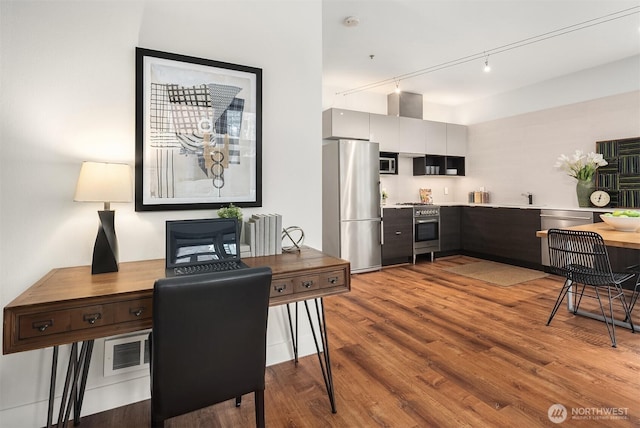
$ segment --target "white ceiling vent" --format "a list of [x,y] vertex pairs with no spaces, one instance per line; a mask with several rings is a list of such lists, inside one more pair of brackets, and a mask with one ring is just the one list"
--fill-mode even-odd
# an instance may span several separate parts
[[350,27],[354,27],[358,25],[359,23],[359,18],[358,18],[354,16],[350,16],[346,18],[345,18],[343,22],[345,26]]

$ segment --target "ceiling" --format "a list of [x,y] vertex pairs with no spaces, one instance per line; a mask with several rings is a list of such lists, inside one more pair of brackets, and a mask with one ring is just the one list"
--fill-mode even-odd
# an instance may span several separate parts
[[[356,1],[323,0],[323,85],[340,94],[365,91],[387,94],[395,89],[398,77],[422,70],[429,71],[418,76],[399,80],[400,90],[424,95],[426,101],[449,106],[456,106],[539,82],[640,54],[640,1],[608,0],[363,0]],[[357,26],[348,26],[343,23],[350,15],[360,20]],[[487,58],[492,70],[487,73],[483,71]],[[380,86],[361,88],[379,82]],[[566,34],[556,36],[563,27]]]

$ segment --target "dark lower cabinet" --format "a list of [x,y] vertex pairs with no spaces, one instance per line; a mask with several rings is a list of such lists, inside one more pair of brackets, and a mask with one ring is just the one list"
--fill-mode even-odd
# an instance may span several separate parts
[[481,256],[499,261],[504,261],[523,266],[537,268],[541,268],[541,239],[536,237],[536,231],[540,230],[540,210],[534,209],[481,207],[463,207],[461,223],[462,227],[462,248],[464,253]]
[[383,234],[382,257],[382,265],[385,266],[396,264],[412,262],[413,254],[413,211],[411,207],[400,208],[391,207],[387,208],[383,208]]
[[462,249],[461,237],[462,206],[442,206],[440,209],[440,220],[439,224],[440,230],[440,250],[438,256],[457,253]]

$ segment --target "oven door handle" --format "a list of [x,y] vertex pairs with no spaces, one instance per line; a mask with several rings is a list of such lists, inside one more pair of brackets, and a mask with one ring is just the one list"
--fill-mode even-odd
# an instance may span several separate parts
[[424,220],[415,219],[415,223],[418,224],[432,223],[436,223],[440,220],[436,219]]

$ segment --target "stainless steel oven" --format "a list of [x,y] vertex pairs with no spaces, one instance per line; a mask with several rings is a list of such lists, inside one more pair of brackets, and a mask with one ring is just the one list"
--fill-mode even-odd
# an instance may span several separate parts
[[431,205],[414,205],[414,213],[413,217],[414,225],[414,247],[413,251],[414,263],[417,255],[422,254],[431,253],[431,258],[433,261],[433,253],[440,250],[440,230],[439,226],[440,216],[440,210],[439,206]]

